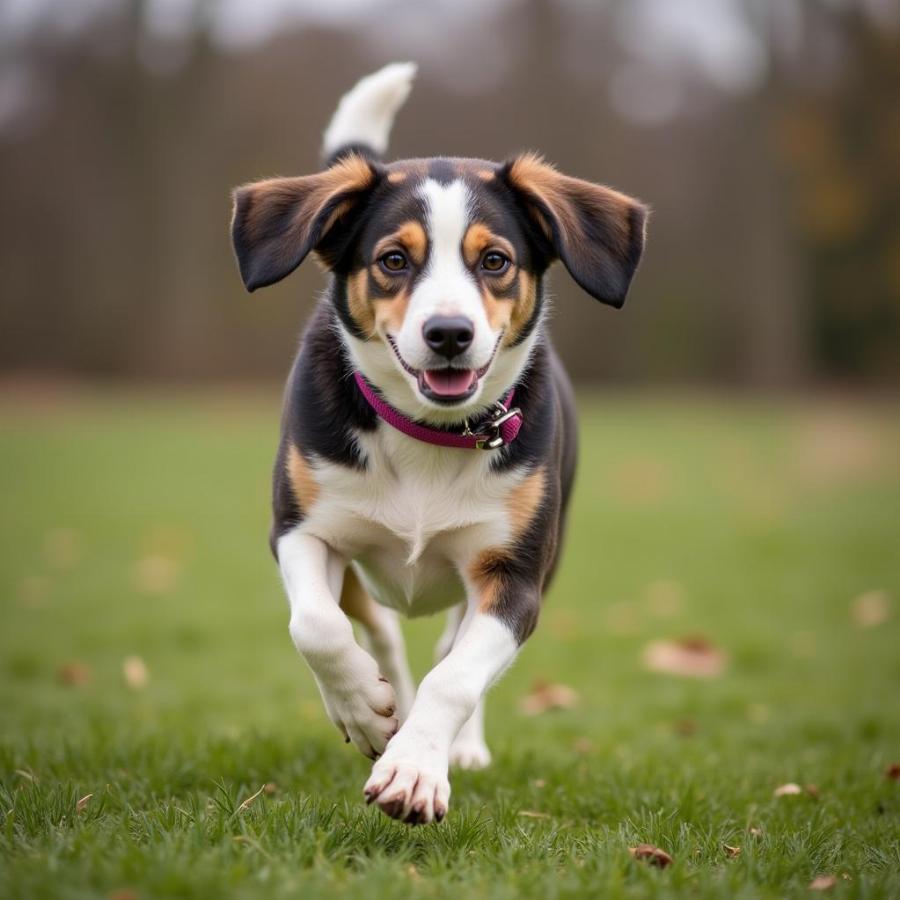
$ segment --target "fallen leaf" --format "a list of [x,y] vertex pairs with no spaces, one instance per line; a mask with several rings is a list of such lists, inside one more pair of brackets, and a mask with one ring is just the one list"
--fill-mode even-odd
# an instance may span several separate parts
[[123,660],[122,667],[123,675],[127,685],[134,690],[140,690],[147,686],[149,678],[149,672],[142,658],[138,656],[129,656]]
[[803,794],[803,789],[796,783],[787,783],[777,787],[772,794],[776,797],[791,796]]
[[859,628],[871,628],[885,623],[890,617],[891,612],[888,594],[883,590],[870,590],[856,597],[851,603],[851,615],[854,622]]
[[85,664],[79,661],[72,661],[58,666],[56,673],[57,680],[64,685],[73,686],[80,686],[89,683],[92,677],[90,668]]
[[885,777],[891,780],[900,780],[900,763],[893,763],[885,770]]
[[556,709],[570,709],[578,704],[578,694],[574,689],[566,685],[550,683],[538,680],[534,682],[530,692],[520,700],[520,709],[527,715],[532,716]]
[[702,637],[690,637],[671,641],[653,641],[646,645],[642,654],[643,665],[649,670],[654,672],[685,677],[702,678],[713,678],[721,675],[725,668],[727,661],[727,656]]
[[258,797],[265,792],[266,785],[263,785],[258,791],[244,800],[240,805],[237,812],[242,812],[249,808]]
[[833,889],[837,883],[837,878],[833,875],[819,875],[810,882],[808,889],[814,891],[825,891]]
[[267,796],[271,796],[277,793],[278,787],[274,782],[267,782],[264,786],[264,792]]
[[81,813],[86,807],[94,794],[90,793],[80,798],[76,803],[76,813]]
[[810,783],[805,785],[804,788],[805,792],[810,796],[817,799],[820,795],[820,791],[819,787],[815,784]]
[[531,810],[519,810],[517,815],[524,817],[539,819],[550,819],[550,814]]
[[151,554],[141,559],[136,563],[134,571],[134,580],[136,588],[145,594],[162,594],[170,592],[176,586],[178,574],[178,566],[175,560],[161,554]]
[[736,858],[741,855],[742,849],[740,846],[732,846],[727,844],[723,844],[723,848],[726,854],[730,858]]
[[677,734],[683,737],[691,737],[697,733],[698,727],[696,721],[689,719],[681,719],[673,723],[673,731]]
[[532,784],[535,788],[540,789],[544,788],[546,785],[545,779],[533,779]]
[[748,827],[748,833],[755,838],[759,838],[763,836],[763,830],[758,827]]
[[629,852],[633,858],[661,868],[665,868],[673,862],[673,858],[663,850],[650,844],[642,843],[635,847],[629,848]]

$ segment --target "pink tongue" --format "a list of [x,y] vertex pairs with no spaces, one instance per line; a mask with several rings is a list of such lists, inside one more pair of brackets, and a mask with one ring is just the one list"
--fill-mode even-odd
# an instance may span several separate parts
[[425,382],[434,394],[442,396],[455,396],[467,392],[472,385],[476,377],[474,370],[448,369],[438,370],[425,370],[423,374]]

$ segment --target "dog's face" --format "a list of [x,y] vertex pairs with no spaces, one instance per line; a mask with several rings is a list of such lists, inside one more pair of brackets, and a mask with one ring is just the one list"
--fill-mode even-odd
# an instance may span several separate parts
[[254,183],[237,191],[232,235],[245,283],[250,290],[281,280],[312,250],[335,276],[334,298],[354,365],[397,407],[417,417],[456,421],[491,403],[514,382],[526,361],[543,308],[542,277],[553,259],[561,259],[579,284],[596,298],[620,307],[643,248],[645,210],[639,203],[612,190],[562,175],[533,155],[525,155],[503,165],[477,160],[445,159],[415,160],[381,166],[351,155],[319,175]]

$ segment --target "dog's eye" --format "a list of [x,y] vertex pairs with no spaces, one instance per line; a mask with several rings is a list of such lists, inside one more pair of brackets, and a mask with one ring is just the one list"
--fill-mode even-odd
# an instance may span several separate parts
[[383,269],[390,273],[399,273],[404,271],[408,266],[407,258],[404,254],[398,251],[391,251],[379,257],[379,262]]
[[509,258],[500,252],[494,251],[489,251],[483,258],[481,264],[482,269],[492,274],[501,274],[507,270],[511,262]]

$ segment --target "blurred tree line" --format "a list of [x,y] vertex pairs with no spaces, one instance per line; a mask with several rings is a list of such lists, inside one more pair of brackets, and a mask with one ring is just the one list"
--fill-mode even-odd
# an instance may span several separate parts
[[[739,90],[725,90],[686,64],[659,69],[635,58],[618,25],[628,0],[593,3],[524,0],[501,4],[466,25],[463,5],[453,28],[397,29],[408,6],[395,1],[363,7],[356,18],[327,26],[314,17],[296,21],[262,43],[227,48],[214,38],[215,2],[193,2],[188,29],[174,36],[149,33],[144,1],[121,0],[74,28],[54,28],[53,11],[26,32],[4,40],[0,77],[0,271],[0,365],[3,371],[162,378],[265,377],[285,373],[302,321],[323,281],[314,264],[305,266],[285,283],[249,297],[240,286],[227,237],[231,186],[264,175],[314,171],[321,134],[339,96],[361,75],[396,57],[420,62],[419,81],[395,128],[391,149],[398,156],[445,154],[504,158],[521,149],[538,149],[567,172],[613,185],[647,200],[654,209],[645,261],[622,313],[594,305],[558,270],[553,279],[553,333],[573,373],[582,380],[704,381],[777,387],[820,381],[889,381],[900,372],[900,33],[859,3],[796,5],[793,38],[785,41],[776,1],[734,3],[765,56],[759,77]],[[672,114],[649,116],[664,87],[678,84],[680,101]]]

